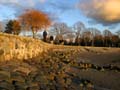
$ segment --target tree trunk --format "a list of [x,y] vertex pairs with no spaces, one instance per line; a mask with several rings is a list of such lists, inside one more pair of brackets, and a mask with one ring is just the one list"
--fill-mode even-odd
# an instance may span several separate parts
[[94,46],[94,37],[92,40],[92,46]]
[[32,28],[33,39],[34,37],[35,39],[36,34],[34,28]]

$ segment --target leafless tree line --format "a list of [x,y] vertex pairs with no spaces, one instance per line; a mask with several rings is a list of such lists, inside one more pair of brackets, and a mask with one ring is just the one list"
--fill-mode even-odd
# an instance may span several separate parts
[[48,32],[49,32],[49,37],[51,37],[53,38],[49,40],[52,41],[56,44],[72,45],[90,46],[106,47],[120,47],[120,31],[116,32],[116,34],[114,34],[109,30],[105,30],[102,32],[96,28],[86,28],[84,24],[82,22],[79,22],[75,23],[72,27],[68,27],[66,23],[56,23],[52,26]]

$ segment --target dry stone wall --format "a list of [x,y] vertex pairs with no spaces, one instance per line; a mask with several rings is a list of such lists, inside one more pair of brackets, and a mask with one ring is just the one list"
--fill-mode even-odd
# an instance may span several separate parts
[[39,55],[43,52],[46,52],[49,48],[50,46],[47,44],[37,39],[30,38],[26,37],[21,37],[19,36],[6,34],[0,33],[0,61],[6,60],[19,59],[19,60],[28,59],[35,57]]

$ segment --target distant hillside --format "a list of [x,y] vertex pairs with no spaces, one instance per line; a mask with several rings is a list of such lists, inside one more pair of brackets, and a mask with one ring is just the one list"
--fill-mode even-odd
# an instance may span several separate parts
[[18,59],[22,60],[23,59],[27,59],[32,58],[37,56],[41,53],[47,50],[47,49],[51,46],[47,44],[41,41],[42,40],[35,39],[28,37],[24,37],[13,35],[2,33],[0,33],[0,61],[5,60]]

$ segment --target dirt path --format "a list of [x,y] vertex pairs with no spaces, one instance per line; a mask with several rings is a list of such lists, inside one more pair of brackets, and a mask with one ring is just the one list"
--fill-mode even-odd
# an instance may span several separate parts
[[120,86],[120,67],[119,69],[120,63],[120,52],[119,54],[120,49],[99,48],[81,47],[75,47],[58,46],[51,48],[49,51],[42,54],[37,57],[27,60],[20,60],[22,61],[17,60],[13,60],[5,62],[1,62],[0,65],[0,90],[119,90]]
[[[96,90],[119,90],[120,88],[120,72],[117,72],[113,70],[103,70],[103,71],[101,70],[99,71],[95,69],[91,69],[91,68],[86,70],[82,70],[75,67],[72,67],[69,72],[77,74],[80,78],[88,79],[89,80],[94,83],[95,87]],[[75,57],[78,62],[89,63],[93,64],[97,66],[104,67],[102,66],[108,65],[115,66],[120,68],[120,54],[119,50],[115,50],[112,52],[113,51],[103,53],[87,52],[79,52],[76,57]]]

